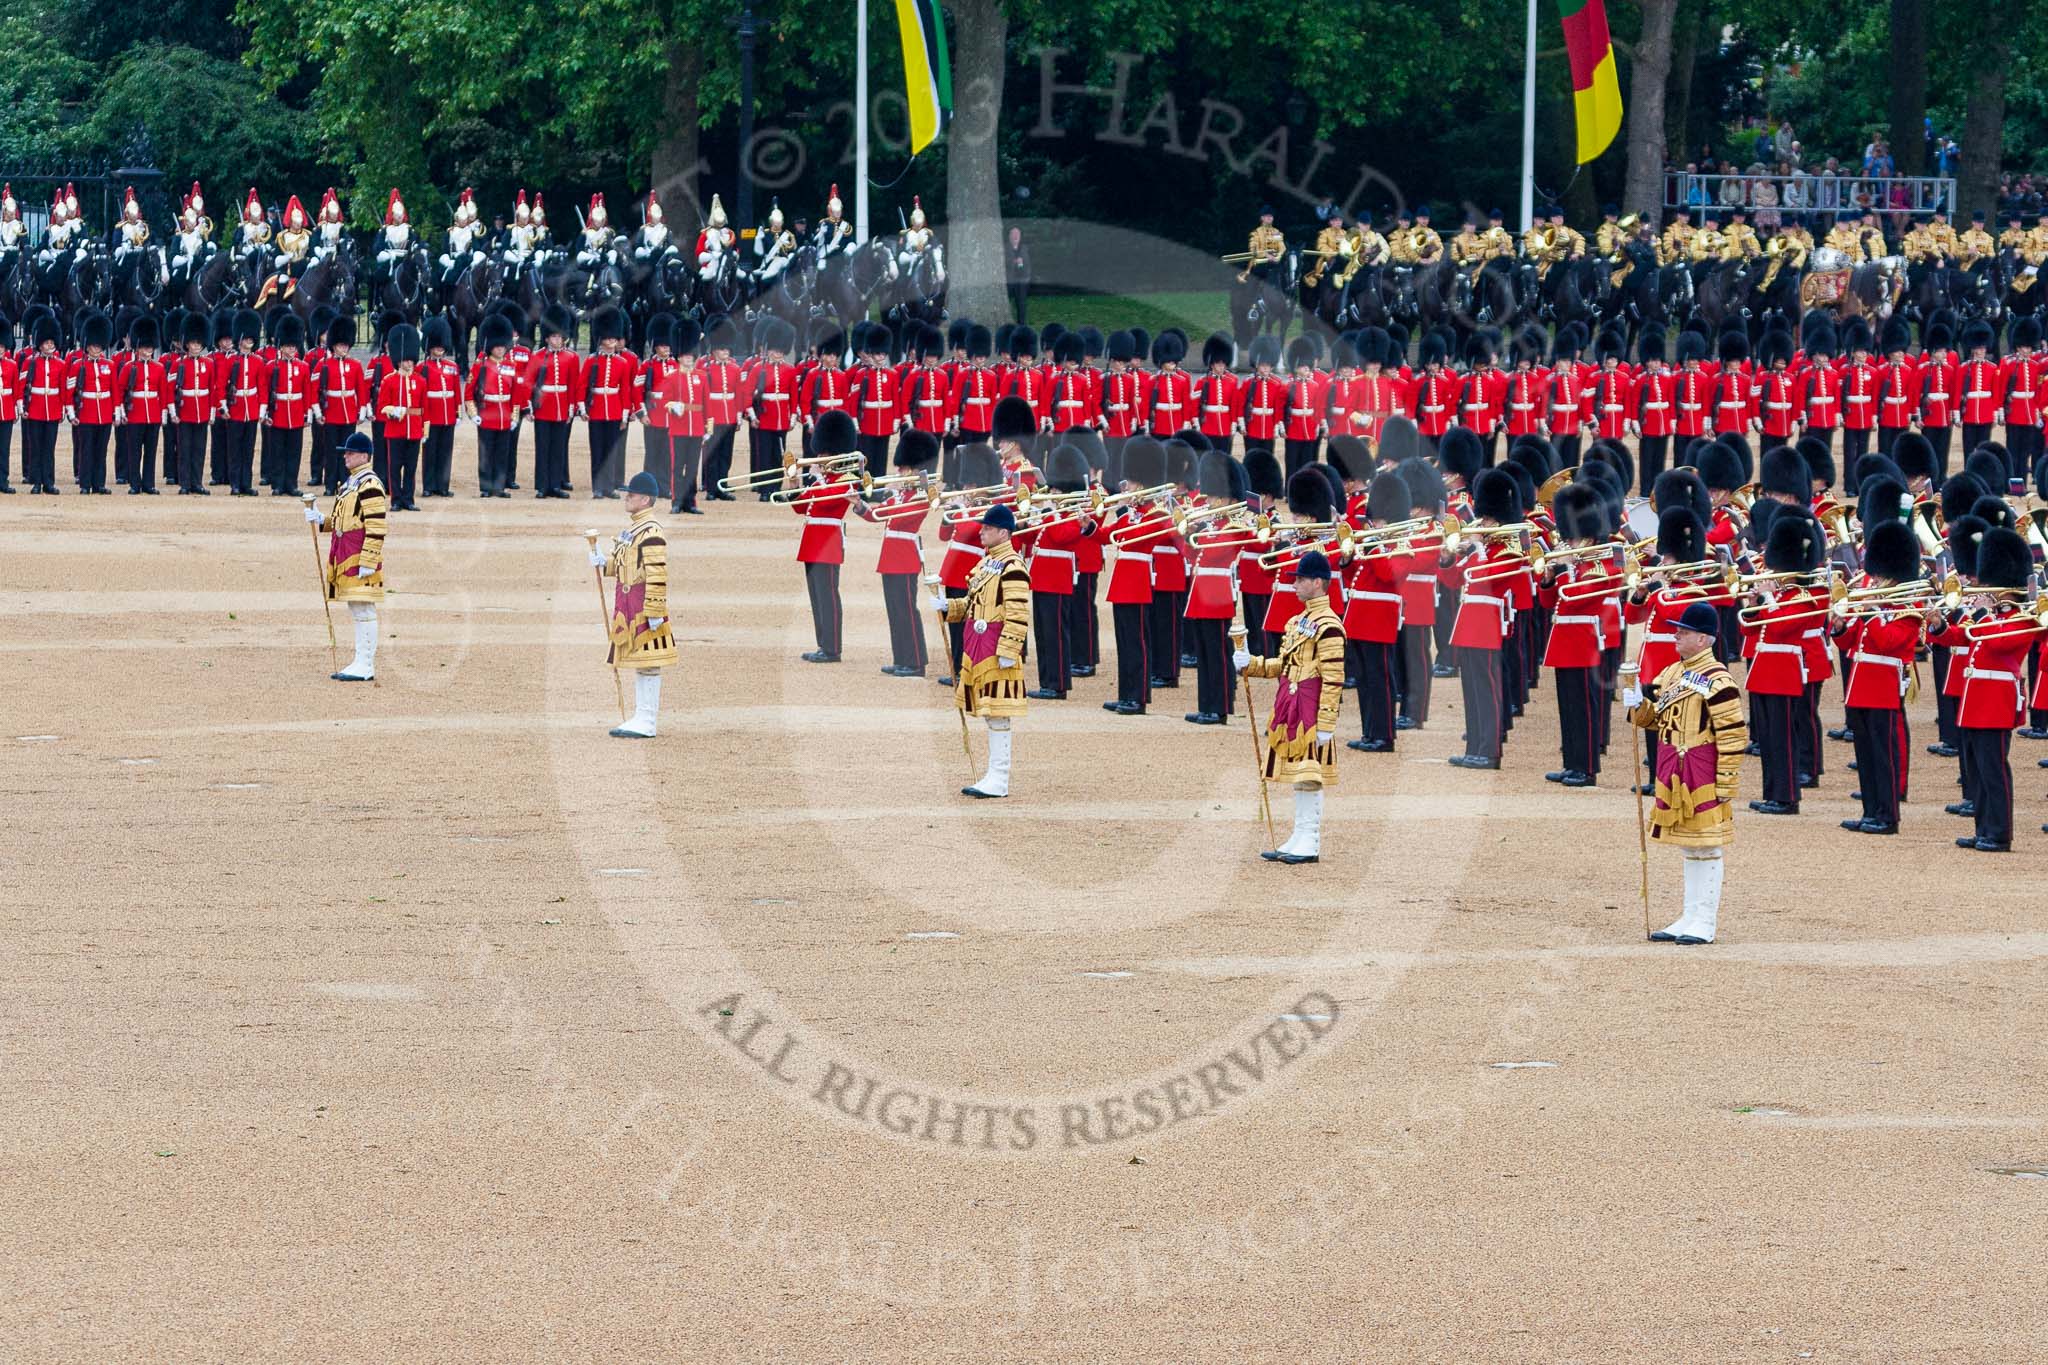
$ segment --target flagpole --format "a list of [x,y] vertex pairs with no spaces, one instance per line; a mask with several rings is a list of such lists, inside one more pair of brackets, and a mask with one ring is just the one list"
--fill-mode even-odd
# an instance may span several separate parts
[[857,0],[856,71],[855,117],[856,131],[855,205],[853,225],[857,244],[868,240],[869,208],[869,101],[868,72],[868,17],[867,0]]
[[1522,167],[1520,212],[1522,229],[1525,233],[1532,227],[1534,219],[1536,66],[1537,0],[1528,0],[1527,7],[1525,41],[1524,101],[1522,137]]

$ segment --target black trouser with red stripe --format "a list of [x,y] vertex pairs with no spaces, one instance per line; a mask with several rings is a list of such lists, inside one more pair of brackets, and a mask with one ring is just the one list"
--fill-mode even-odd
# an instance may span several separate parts
[[2012,836],[2012,779],[2009,758],[2011,730],[1962,727],[1960,732],[1965,763],[1966,796],[1975,803],[1975,832],[1978,840],[2009,846]]
[[1878,708],[1849,707],[1846,716],[1853,731],[1864,819],[1888,825],[1898,824],[1903,786],[1904,725],[1902,713]]
[[254,473],[253,469],[257,424],[254,420],[231,420],[216,424],[214,442],[216,452],[223,461],[226,478],[232,492],[245,494],[254,492]]
[[1431,647],[1433,627],[1428,625],[1404,625],[1401,630],[1400,659],[1399,666],[1400,714],[1407,717],[1419,727],[1427,722],[1432,686],[1432,670]]
[[1638,495],[1645,497],[1650,496],[1655,480],[1665,469],[1670,436],[1646,436],[1639,437],[1638,460]]
[[389,486],[392,507],[398,509],[417,509],[418,469],[421,443],[418,438],[387,437],[385,441],[386,458],[393,480]]
[[1234,672],[1227,643],[1228,621],[1222,618],[1191,618],[1186,623],[1186,629],[1197,658],[1197,712],[1221,716],[1229,714]]
[[1799,773],[1817,778],[1823,775],[1823,727],[1820,717],[1820,696],[1823,685],[1819,682],[1810,682],[1805,685],[1804,704],[1795,713],[1795,730]]
[[[1318,462],[1320,453],[1320,439],[1299,440],[1288,438],[1285,442],[1285,475],[1290,478],[1299,470]],[[1353,471],[1353,477],[1362,477],[1366,471]]]
[[1096,595],[1099,573],[1076,573],[1076,590],[1064,599],[1064,624],[1068,666],[1094,668],[1099,662],[1099,643]]
[[678,435],[668,435],[668,464],[658,475],[670,496],[673,507],[687,509],[696,507],[698,491],[698,465],[704,438],[700,436]]
[[840,565],[829,563],[806,563],[805,571],[818,651],[837,657],[841,651],[842,616],[839,589]]
[[[107,453],[109,437],[114,429],[108,424],[81,424],[73,427],[73,440],[79,472],[78,477],[81,492],[100,492],[106,489]],[[0,450],[4,450],[6,428],[0,426]],[[0,458],[0,482],[5,482],[4,458]]]
[[591,419],[586,422],[591,474],[590,483],[592,496],[600,497],[615,490],[623,480],[624,423],[621,419]]
[[720,497],[731,497],[735,495],[716,492],[718,482],[730,475],[736,427],[728,424],[712,425],[703,447],[702,485],[707,494],[715,494]]
[[1558,699],[1562,762],[1565,770],[1597,775],[1599,768],[1599,691],[1595,669],[1582,667],[1555,667],[1554,672]]
[[478,481],[480,494],[494,494],[505,491],[513,476],[516,456],[514,432],[510,428],[496,429],[485,427],[478,431]]
[[197,422],[181,422],[174,425],[176,469],[176,481],[182,491],[195,491],[206,487],[206,471],[205,467],[208,433],[207,424]]
[[918,574],[888,573],[880,575],[890,633],[893,666],[914,669],[922,676],[929,662],[923,631],[923,618],[917,600]]
[[125,468],[127,481],[133,489],[147,490],[155,487],[158,443],[162,428],[154,423],[137,424],[131,423],[121,426],[117,439],[125,442],[127,450],[124,462],[117,446],[117,466]]
[[292,494],[298,491],[305,428],[269,426],[263,429],[262,477],[264,482],[280,494]]
[[1243,593],[1244,622],[1247,628],[1247,648],[1249,652],[1263,656],[1273,652],[1269,638],[1263,627],[1263,622],[1270,605],[1270,594]]
[[1844,449],[1842,459],[1842,469],[1844,473],[1846,496],[1853,498],[1857,495],[1858,487],[1855,471],[1856,462],[1870,450],[1872,430],[1844,426],[1843,431]]
[[568,420],[559,421],[535,419],[533,423],[535,454],[535,490],[537,495],[571,490],[568,449],[570,424]]
[[451,495],[453,438],[455,428],[452,424],[428,425],[422,448],[422,494],[430,496],[447,496]]
[[1035,590],[1032,594],[1033,626],[1037,657],[1039,690],[1055,692],[1062,700],[1067,694],[1070,682],[1064,616],[1069,595]]
[[1596,683],[1599,693],[1599,727],[1596,745],[1603,756],[1611,740],[1613,710],[1615,699],[1615,689],[1623,658],[1623,646],[1618,643],[1602,650]]
[[1502,690],[1502,650],[1460,646],[1458,653],[1458,665],[1465,712],[1465,751],[1467,755],[1500,760],[1505,732],[1506,708]]
[[1957,722],[1960,698],[1947,694],[1946,681],[1950,668],[1955,665],[1952,651],[1948,646],[1930,645],[1931,665],[1936,693],[1937,738],[1939,742],[1960,749],[1960,734]]
[[[1962,453],[1965,459],[1980,445],[1991,439],[1993,426],[1989,424],[1981,425],[1966,423],[1962,425]],[[2006,489],[1990,490],[2003,497]],[[2008,456],[2012,454],[2008,444]]]
[[1797,717],[1805,708],[1804,694],[1787,696],[1765,694],[1751,691],[1755,721],[1755,736],[1759,746],[1762,770],[1762,800],[1798,806],[1800,793],[1798,784]]
[[1354,652],[1355,672],[1363,738],[1368,741],[1382,741],[1390,745],[1395,741],[1396,682],[1396,647],[1393,643],[1357,640],[1348,642]]
[[1150,664],[1148,646],[1147,616],[1150,609],[1147,604],[1114,603],[1112,607],[1113,625],[1118,655],[1118,698],[1123,701],[1143,706],[1150,702]]
[[1155,589],[1148,612],[1149,650],[1153,677],[1161,678],[1165,686],[1178,686],[1181,664],[1181,608],[1185,598],[1184,592]]

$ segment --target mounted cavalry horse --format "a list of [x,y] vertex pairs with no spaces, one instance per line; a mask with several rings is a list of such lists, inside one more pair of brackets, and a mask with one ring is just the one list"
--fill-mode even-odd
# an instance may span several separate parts
[[[1268,334],[1284,339],[1298,309],[1299,286],[1302,270],[1300,248],[1287,248],[1278,259],[1260,266],[1249,267],[1233,281],[1229,293],[1231,329],[1237,345],[1241,351],[1256,337]],[[1239,256],[1224,259],[1246,259]]]

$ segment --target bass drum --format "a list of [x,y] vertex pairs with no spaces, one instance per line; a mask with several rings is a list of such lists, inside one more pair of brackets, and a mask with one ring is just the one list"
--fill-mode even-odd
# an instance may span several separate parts
[[1654,540],[1658,533],[1660,515],[1649,499],[1638,499],[1628,506],[1624,515],[1624,521],[1629,537],[1632,541]]

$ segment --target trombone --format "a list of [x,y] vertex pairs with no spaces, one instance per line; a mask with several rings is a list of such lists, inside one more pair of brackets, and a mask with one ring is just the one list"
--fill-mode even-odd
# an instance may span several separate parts
[[1308,538],[1306,543],[1297,543],[1261,555],[1258,561],[1261,568],[1281,570],[1290,567],[1308,552],[1322,548],[1322,537],[1334,534],[1339,554],[1348,554],[1356,534],[1348,521],[1335,521],[1287,524],[1274,529],[1278,532],[1290,533]]
[[929,471],[914,471],[907,473],[878,477],[863,473],[860,477],[863,497],[872,494],[876,489],[885,490],[931,483],[935,502],[938,492],[933,473]]
[[719,491],[733,493],[782,484],[792,470],[814,469],[825,475],[841,475],[860,471],[864,466],[864,458],[855,452],[851,454],[819,456],[787,460],[778,468],[722,478],[717,481]]
[[[1994,618],[1967,623],[1962,627],[1965,638],[1972,643],[2009,639],[2048,631],[2048,596],[2030,603],[2027,609],[2012,617]],[[2026,589],[1991,589],[1982,591],[1995,597],[2006,598],[2025,593]]]
[[1771,571],[1737,575],[1735,586],[1740,591],[1751,591],[1764,587],[1779,586],[1787,588],[1820,588],[1829,586],[1837,581],[1829,568],[1824,568],[1808,571]]
[[1734,563],[1714,559],[1703,559],[1674,565],[1644,567],[1638,561],[1624,571],[1624,588],[1632,593],[1647,579],[1659,579],[1658,585],[1667,597],[1673,600],[1704,599],[1731,593],[1736,589],[1740,575]]
[[1480,540],[1537,533],[1540,528],[1526,521],[1492,527],[1462,526],[1455,517],[1446,516],[1443,523],[1443,540],[1442,549],[1447,553],[1456,554],[1465,539]]
[[1273,525],[1269,515],[1262,513],[1248,519],[1240,511],[1227,524],[1204,531],[1199,529],[1189,536],[1197,549],[1245,549],[1270,545],[1273,537]]
[[1539,574],[1550,568],[1586,561],[1609,559],[1625,552],[1627,547],[1611,540],[1577,547],[1567,547],[1554,550],[1537,550],[1533,556],[1532,567]]
[[[1742,607],[1738,612],[1738,620],[1745,629],[1770,625],[1784,625],[1839,616],[1849,592],[1843,579],[1833,579],[1829,585],[1827,602],[1811,601],[1796,611],[1781,611],[1775,615],[1764,615],[1778,609],[1778,603],[1761,603]],[[1795,575],[1781,575],[1774,577],[1790,577]]]

